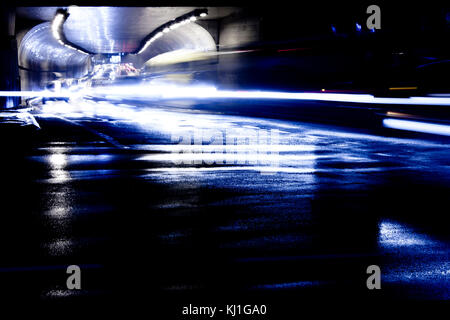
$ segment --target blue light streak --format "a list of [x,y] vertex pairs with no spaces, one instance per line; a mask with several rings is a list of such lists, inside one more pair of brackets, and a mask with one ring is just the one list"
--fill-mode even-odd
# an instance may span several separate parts
[[136,86],[117,86],[93,88],[86,94],[93,95],[101,95],[111,99],[124,97],[133,98],[160,99],[267,99],[276,99],[285,100],[341,102],[352,103],[377,104],[406,105],[450,105],[450,97],[423,97],[393,98],[375,97],[369,94],[326,93],[320,92],[290,92],[270,91],[248,90],[220,90],[213,86],[201,85],[186,86],[164,85],[157,84],[155,85],[150,84],[145,86],[140,85]]
[[0,96],[5,97],[40,97],[69,98],[74,96],[74,94],[69,92],[63,92],[59,93],[47,91],[0,91]]
[[144,98],[148,100],[152,99],[157,100],[182,99],[224,99],[281,100],[316,101],[373,104],[400,105],[431,105],[450,106],[450,97],[446,96],[433,96],[401,98],[379,97],[375,97],[369,94],[359,94],[312,92],[290,92],[270,91],[248,90],[220,90],[213,86],[197,85],[189,86],[161,85],[114,86],[81,89],[76,92],[63,91],[59,92],[41,91],[0,91],[0,96],[11,97],[41,97],[70,98],[88,96],[102,96],[107,98],[116,99],[128,98],[135,99]]

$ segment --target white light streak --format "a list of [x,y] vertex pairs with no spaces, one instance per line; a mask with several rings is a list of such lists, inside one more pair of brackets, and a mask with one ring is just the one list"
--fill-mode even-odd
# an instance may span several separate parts
[[56,14],[53,20],[51,25],[51,29],[53,37],[57,40],[59,44],[77,52],[85,55],[89,55],[89,54],[83,51],[73,47],[68,44],[64,43],[62,39],[62,26],[64,22],[64,14],[60,13]]
[[[182,21],[176,22],[174,22],[170,25],[164,28],[162,32],[160,32],[148,40],[142,48],[138,52],[138,54],[140,54],[146,50],[152,42],[163,35],[163,33],[169,33],[169,32],[178,28],[181,26],[191,22],[193,22],[197,20],[197,16],[192,16]],[[207,13],[203,12],[204,13],[200,13],[199,17],[203,17],[207,16]]]
[[434,134],[441,135],[450,136],[450,126],[448,125],[428,123],[423,122],[406,120],[392,119],[384,119],[383,122],[384,127],[401,130],[411,131],[416,132]]
[[51,25],[52,33],[54,38],[59,41],[61,39],[60,32],[60,28],[64,20],[64,15],[62,14],[56,14],[54,18]]
[[62,92],[58,93],[47,91],[0,91],[0,96],[7,97],[44,97],[65,98],[69,98],[74,96],[76,94],[69,92]]
[[450,98],[444,97],[421,97],[399,98],[389,98],[375,97],[369,94],[353,94],[331,93],[288,92],[267,91],[223,90],[219,90],[213,86],[202,85],[188,86],[162,85],[149,85],[147,86],[114,86],[107,88],[98,88],[96,92],[102,94],[110,94],[116,96],[132,96],[152,98],[172,99],[185,98],[211,99],[215,98],[222,99],[259,99],[302,100],[355,103],[397,105],[433,105],[450,106]]

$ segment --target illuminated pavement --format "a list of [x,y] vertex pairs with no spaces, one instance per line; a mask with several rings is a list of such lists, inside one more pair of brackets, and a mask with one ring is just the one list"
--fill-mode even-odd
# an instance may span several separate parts
[[[447,209],[450,183],[450,146],[440,141],[381,136],[329,126],[219,114],[225,110],[213,112],[186,112],[185,106],[137,108],[131,104],[114,104],[102,101],[80,100],[71,102],[49,102],[35,116],[42,128],[35,146],[19,155],[13,152],[3,155],[4,181],[10,188],[2,195],[9,203],[1,215],[2,287],[6,295],[48,301],[138,301],[158,307],[165,304],[210,301],[229,303],[270,303],[284,298],[323,299],[339,297],[365,299],[449,299],[449,243],[447,226],[442,224]],[[75,293],[65,289],[65,267],[71,263],[82,267],[82,290]],[[366,267],[372,264],[380,265],[382,272],[382,291],[374,292],[366,289]],[[160,299],[147,300],[155,292]]]

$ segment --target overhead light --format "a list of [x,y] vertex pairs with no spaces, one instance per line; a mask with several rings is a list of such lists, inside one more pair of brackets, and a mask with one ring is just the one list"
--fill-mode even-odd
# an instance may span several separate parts
[[59,41],[61,39],[60,30],[62,25],[64,21],[64,14],[60,13],[57,13],[54,18],[51,25],[52,33],[53,37],[57,40]]
[[197,20],[197,17],[203,17],[207,16],[207,9],[197,9],[192,12],[186,14],[162,26],[163,30],[157,33],[151,37],[144,43],[142,47],[137,53],[138,54],[142,53],[143,51],[147,49],[150,44],[155,40],[160,37],[165,33],[169,33],[172,30],[174,30],[181,26],[186,24]]
[[67,41],[64,36],[63,31],[63,25],[67,19],[69,15],[68,11],[63,9],[58,9],[52,21],[51,25],[51,29],[53,37],[57,40],[59,44],[77,52],[89,55],[89,53],[83,51],[77,48],[76,48],[68,42]]

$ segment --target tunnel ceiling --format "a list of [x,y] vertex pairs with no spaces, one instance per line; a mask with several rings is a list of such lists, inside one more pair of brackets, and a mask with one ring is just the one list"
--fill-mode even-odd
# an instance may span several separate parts
[[[91,52],[100,53],[116,53],[120,52],[129,53],[135,51],[139,46],[144,37],[161,25],[179,16],[187,13],[197,8],[195,7],[117,7],[69,7],[70,16],[64,25],[64,32],[67,39],[71,42]],[[17,9],[17,14],[22,17],[36,20],[47,21],[52,19],[57,8],[55,7],[23,7]],[[208,8],[209,12],[208,19],[215,19],[227,16],[239,9],[231,7],[217,8]]]
[[52,36],[51,27],[49,22],[45,22],[36,26],[27,33],[21,42],[18,59],[21,67],[29,70],[49,72],[49,71],[58,72],[66,72],[87,66],[88,62],[88,55],[83,54],[65,47],[58,43],[58,41]]
[[124,60],[127,62],[132,62],[136,67],[140,68],[148,60],[161,54],[178,50],[216,51],[216,45],[212,37],[209,32],[199,25],[192,23],[183,26],[182,28],[175,29],[158,39],[141,54],[136,56],[130,55]]

